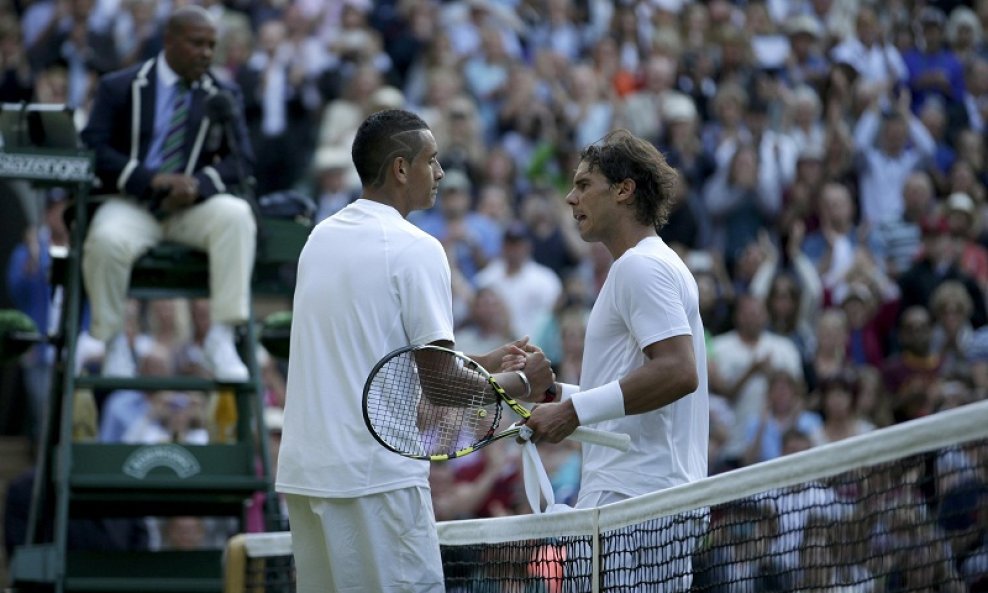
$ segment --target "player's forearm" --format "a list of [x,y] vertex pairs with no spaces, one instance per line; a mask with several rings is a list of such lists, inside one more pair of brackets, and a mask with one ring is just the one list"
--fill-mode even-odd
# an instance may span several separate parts
[[624,396],[625,410],[628,415],[645,413],[668,405],[695,391],[698,386],[698,377],[696,372],[695,363],[676,360],[654,360],[629,374],[619,382]]

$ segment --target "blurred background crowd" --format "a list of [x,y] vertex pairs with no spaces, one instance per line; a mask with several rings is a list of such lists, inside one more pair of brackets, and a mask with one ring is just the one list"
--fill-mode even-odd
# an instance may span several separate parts
[[[526,334],[547,352],[561,381],[579,382],[585,319],[610,265],[607,250],[579,239],[565,198],[580,149],[620,126],[653,141],[680,172],[680,202],[660,235],[680,253],[697,278],[707,335],[711,393],[710,473],[717,473],[982,399],[988,394],[988,201],[985,135],[988,123],[988,1],[745,0],[200,0],[220,23],[214,72],[240,86],[256,159],[257,195],[291,191],[312,197],[318,222],[360,196],[348,149],[356,128],[370,112],[400,106],[421,114],[435,132],[445,173],[437,206],[411,218],[445,244],[453,270],[457,347],[479,353]],[[0,101],[62,102],[74,108],[81,128],[99,75],[158,55],[164,17],[187,0],[0,0]],[[433,465],[435,507],[439,520],[526,512],[516,448],[496,446],[458,462]],[[93,439],[131,442],[204,442],[210,438],[209,406],[197,394],[114,394],[98,399]],[[130,331],[137,366],[142,374],[199,373],[200,344],[210,321],[203,302],[132,303]],[[32,285],[47,245],[66,241],[59,214],[65,196],[55,191],[43,198],[44,212],[26,213],[29,229],[9,257],[6,282],[9,299],[46,328],[47,300]],[[48,362],[40,349],[22,359],[16,384],[7,381],[5,431],[36,435],[38,418],[10,401],[45,397]],[[579,449],[564,443],[542,450],[560,502],[571,502],[579,481]],[[285,362],[262,354],[273,443],[277,444]],[[101,353],[94,350],[84,364],[99,365]]]

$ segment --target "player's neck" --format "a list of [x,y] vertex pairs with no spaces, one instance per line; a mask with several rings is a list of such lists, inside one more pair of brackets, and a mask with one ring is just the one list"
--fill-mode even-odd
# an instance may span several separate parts
[[608,239],[602,241],[611,254],[613,259],[616,260],[627,251],[639,244],[642,240],[657,236],[655,229],[651,227],[647,227],[636,223],[628,223],[618,230]]

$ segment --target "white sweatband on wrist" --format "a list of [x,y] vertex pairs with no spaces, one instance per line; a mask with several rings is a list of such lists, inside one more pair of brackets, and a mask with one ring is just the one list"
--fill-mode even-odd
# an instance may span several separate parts
[[519,397],[523,398],[528,398],[531,394],[531,385],[529,381],[523,371],[517,370],[513,372],[515,372],[518,376],[523,384],[525,389],[525,393]]
[[559,401],[562,402],[569,400],[576,393],[580,391],[579,387],[580,386],[561,382],[557,384],[561,387],[561,392],[559,395]]
[[571,400],[581,425],[585,426],[625,416],[624,398],[619,382],[616,380],[601,386],[573,394]]

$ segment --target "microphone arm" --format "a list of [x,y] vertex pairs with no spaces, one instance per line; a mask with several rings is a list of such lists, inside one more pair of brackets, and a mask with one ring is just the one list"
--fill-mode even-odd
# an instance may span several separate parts
[[256,202],[254,194],[255,179],[247,174],[242,151],[236,132],[234,122],[235,122],[236,108],[233,98],[228,91],[219,91],[208,98],[206,104],[207,115],[214,121],[221,125],[225,139],[233,158],[239,183],[238,184],[242,197],[251,203],[257,214]]

